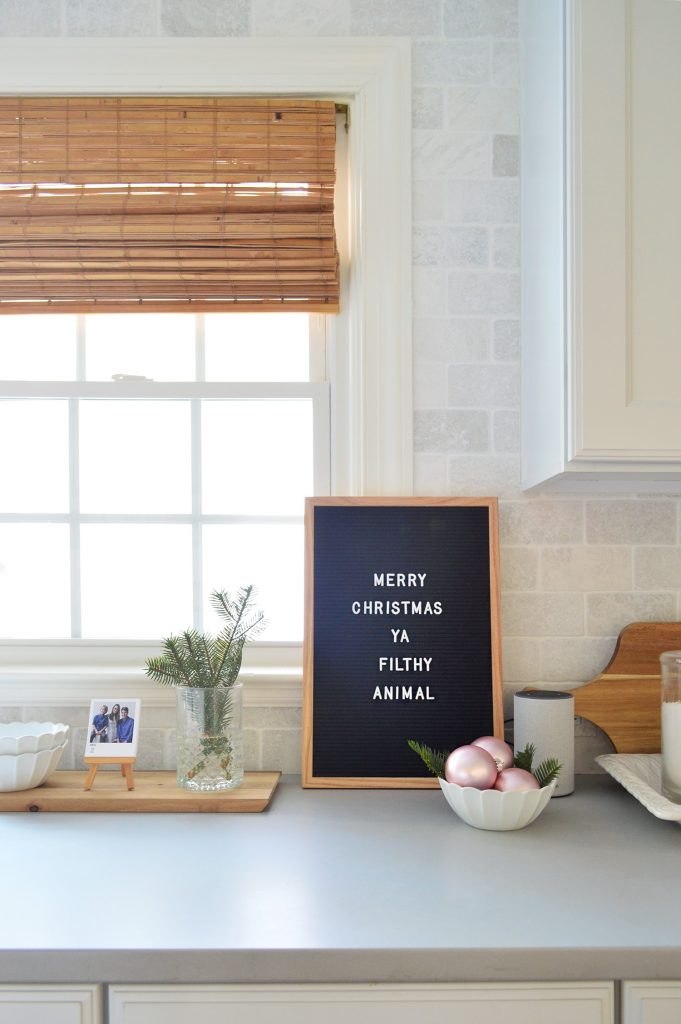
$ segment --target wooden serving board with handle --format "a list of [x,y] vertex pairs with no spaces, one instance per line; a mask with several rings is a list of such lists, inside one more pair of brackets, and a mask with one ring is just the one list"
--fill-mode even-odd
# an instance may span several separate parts
[[612,659],[600,675],[584,686],[573,691],[575,700],[575,714],[593,722],[608,735],[618,753],[652,753],[660,751],[660,670],[659,657],[664,651],[681,650],[681,622],[641,622],[628,625],[620,633]]

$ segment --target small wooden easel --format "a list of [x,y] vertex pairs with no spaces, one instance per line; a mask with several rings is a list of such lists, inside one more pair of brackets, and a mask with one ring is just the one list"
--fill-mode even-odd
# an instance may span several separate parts
[[125,778],[128,791],[134,790],[133,765],[136,759],[135,757],[121,758],[118,759],[108,758],[84,757],[84,761],[89,767],[85,782],[84,789],[87,791],[91,789],[94,782],[98,767],[101,765],[120,764],[121,770],[121,775]]

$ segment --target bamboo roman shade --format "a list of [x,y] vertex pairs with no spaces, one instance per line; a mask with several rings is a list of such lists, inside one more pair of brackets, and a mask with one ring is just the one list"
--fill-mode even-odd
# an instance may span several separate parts
[[334,235],[335,103],[321,100],[211,97],[0,97],[0,312],[36,312],[264,310],[337,311],[339,292],[338,259]]

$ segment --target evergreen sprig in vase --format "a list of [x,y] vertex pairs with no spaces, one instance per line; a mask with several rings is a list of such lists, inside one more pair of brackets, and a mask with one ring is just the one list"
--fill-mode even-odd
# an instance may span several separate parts
[[154,680],[177,688],[177,782],[180,787],[196,791],[213,791],[234,788],[243,782],[242,706],[242,684],[238,682],[244,645],[263,627],[263,614],[253,609],[253,586],[239,588],[234,599],[224,590],[211,593],[211,604],[225,625],[215,636],[190,629],[178,636],[172,635],[163,641],[163,654],[147,660],[146,673]]

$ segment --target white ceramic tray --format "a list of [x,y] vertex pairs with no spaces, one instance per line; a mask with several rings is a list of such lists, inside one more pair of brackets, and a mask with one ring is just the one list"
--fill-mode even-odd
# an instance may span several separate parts
[[608,754],[596,757],[596,762],[600,765],[633,796],[638,800],[656,817],[681,823],[681,805],[668,800],[661,792],[661,754]]

